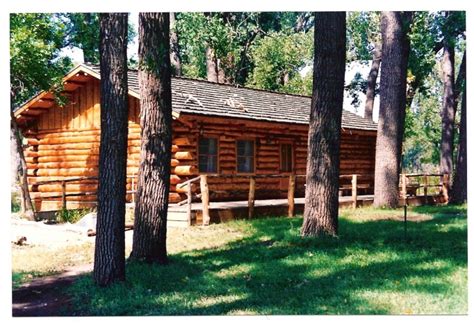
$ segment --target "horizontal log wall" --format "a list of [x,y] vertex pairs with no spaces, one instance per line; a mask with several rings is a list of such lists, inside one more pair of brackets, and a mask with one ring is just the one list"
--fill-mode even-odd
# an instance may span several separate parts
[[[179,165],[184,165],[193,167],[197,176],[197,149],[199,137],[212,137],[218,139],[218,173],[225,175],[235,175],[235,178],[208,177],[211,200],[226,200],[247,199],[249,186],[249,178],[238,177],[236,162],[236,141],[240,139],[255,140],[256,175],[273,174],[283,174],[280,169],[280,144],[287,143],[293,144],[294,172],[300,175],[306,173],[307,151],[307,137],[308,127],[304,125],[294,125],[256,121],[187,115],[182,115],[174,128],[175,136],[182,138],[187,137],[188,141],[181,140],[182,145],[177,148],[178,152],[173,156],[179,161]],[[352,130],[343,130],[341,134],[341,174],[351,174],[356,173],[373,175],[375,160],[375,132]],[[283,198],[287,197],[288,177],[274,178],[258,178],[256,182],[256,198],[261,199],[278,197]],[[304,196],[304,178],[296,178],[296,196]],[[349,179],[341,180],[341,184],[350,183]],[[369,190],[373,185],[373,180],[368,179],[370,183]],[[189,178],[182,178],[183,182]]]
[[[218,139],[218,173],[226,175],[238,175],[236,169],[236,140],[241,139],[255,140],[255,157],[256,175],[280,174],[280,143],[293,143],[294,157],[294,173],[305,174],[306,169],[308,125],[301,125],[190,115],[182,114],[179,119],[173,121],[173,144],[172,148],[170,202],[175,203],[185,199],[187,189],[176,186],[198,175],[198,137],[214,137]],[[28,147],[25,152],[30,183],[74,177],[98,177],[99,148],[100,144],[100,115],[99,80],[91,80],[71,94],[71,101],[64,107],[54,107],[41,115],[37,121],[36,127],[28,130]],[[375,159],[375,132],[348,130],[343,130],[341,146],[341,174],[373,174]],[[249,186],[249,178],[223,178],[209,177],[210,200],[226,200],[247,199]],[[127,174],[136,176],[139,168],[140,150],[139,101],[133,97],[129,97],[129,130]],[[61,198],[47,199],[42,197],[61,194],[61,184],[30,186],[38,211],[61,209]],[[284,178],[258,178],[256,182],[256,199],[287,197],[288,178]],[[97,180],[89,180],[67,185],[67,194],[96,192]],[[68,207],[88,207],[96,201],[96,195],[89,195],[82,197],[68,197]],[[295,196],[304,196],[304,178],[297,178]],[[132,190],[132,178],[127,179],[127,190]],[[199,192],[199,186],[192,185],[192,191]],[[133,195],[127,194],[127,200],[131,202]],[[136,178],[133,182],[136,188]]]
[[[52,198],[45,198],[49,196],[62,196],[62,187],[60,183],[47,184],[34,186],[36,182],[66,179],[77,176],[84,177],[97,177],[98,173],[100,138],[100,113],[99,80],[91,79],[87,83],[71,94],[69,103],[63,107],[53,107],[38,118],[35,128],[29,128],[27,133],[28,145],[25,151],[25,155],[28,166],[28,172],[31,195],[36,207],[37,211],[58,210],[62,208],[62,197]],[[127,175],[137,175],[139,166],[140,152],[139,101],[133,97],[129,97],[129,123]],[[97,180],[82,180],[81,182],[67,183],[66,188],[67,194],[85,193],[85,196],[72,196],[67,198],[68,208],[83,208],[95,206],[96,202]],[[182,181],[177,175],[172,175],[171,184],[170,203],[178,202],[184,198],[183,189],[176,190],[176,184]],[[181,163],[177,159],[172,159],[171,164],[174,172],[187,176],[195,172],[193,168]],[[132,191],[132,178],[127,178],[127,190]],[[127,194],[127,201],[132,202],[132,194]],[[177,147],[173,145],[173,152],[177,153]],[[136,179],[133,179],[134,187],[136,189]]]

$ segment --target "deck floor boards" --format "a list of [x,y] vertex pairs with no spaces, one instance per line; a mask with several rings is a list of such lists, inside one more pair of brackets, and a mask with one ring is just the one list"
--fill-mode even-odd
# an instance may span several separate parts
[[[238,201],[210,202],[209,207],[210,210],[230,209],[239,208],[248,208],[248,201],[246,200],[244,201]],[[288,206],[288,199],[268,199],[266,200],[255,200],[254,207]],[[186,211],[187,207],[186,205],[180,206],[176,204],[170,204],[169,209],[173,211]],[[373,195],[358,195],[358,201],[373,201]],[[198,202],[192,202],[192,211],[202,211],[202,203]],[[352,202],[352,196],[340,196],[339,199],[339,203],[347,203]],[[304,198],[295,198],[295,205],[304,205]]]

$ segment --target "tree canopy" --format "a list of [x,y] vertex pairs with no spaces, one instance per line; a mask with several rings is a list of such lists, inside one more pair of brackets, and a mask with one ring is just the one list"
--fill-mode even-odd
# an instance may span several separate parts
[[36,13],[30,13],[26,14],[10,14],[10,66],[11,100],[12,107],[16,106],[28,99],[38,91],[51,89],[51,85],[59,85],[59,82],[67,70],[71,68],[71,59],[67,57],[60,57],[59,53],[64,41],[65,35],[65,27],[64,23],[55,18],[54,14]]

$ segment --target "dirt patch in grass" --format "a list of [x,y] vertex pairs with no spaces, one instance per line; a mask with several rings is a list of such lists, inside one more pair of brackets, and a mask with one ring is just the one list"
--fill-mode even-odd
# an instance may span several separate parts
[[39,278],[34,280],[30,283],[24,285],[19,289],[13,290],[12,295],[12,314],[14,317],[18,316],[22,317],[27,316],[60,316],[67,312],[71,307],[71,298],[64,292],[66,288],[72,284],[81,273],[92,271],[92,265],[83,265],[58,275]]

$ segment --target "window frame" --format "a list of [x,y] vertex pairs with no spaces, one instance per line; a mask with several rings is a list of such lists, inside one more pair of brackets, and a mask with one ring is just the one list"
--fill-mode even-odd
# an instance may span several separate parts
[[[219,137],[215,136],[200,136],[199,138],[198,136],[197,147],[197,162],[198,170],[199,174],[210,175],[217,175],[219,172],[219,156],[220,152],[219,147]],[[200,155],[201,157],[200,148],[200,141],[203,139],[215,139],[216,141],[216,171],[214,172],[205,172],[200,170]]]
[[[278,151],[279,149],[279,172],[282,174],[291,174],[295,172],[295,146],[293,142],[289,141],[280,141]],[[291,163],[291,167],[290,171],[284,171],[282,167],[283,160],[282,153],[282,149],[283,145],[289,145],[291,148],[291,159],[292,159]]]
[[[236,162],[235,170],[236,174],[243,175],[255,175],[256,173],[256,160],[257,156],[256,149],[256,140],[253,138],[239,138],[235,140],[235,164]],[[238,143],[239,141],[243,141],[252,142],[253,144],[253,171],[251,172],[243,172],[239,171],[239,167],[238,158],[239,158],[238,151]],[[244,157],[250,157],[248,156],[241,156]]]

